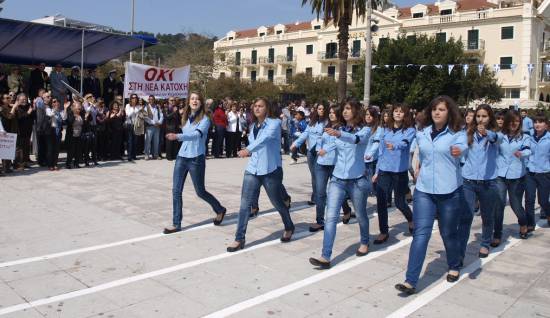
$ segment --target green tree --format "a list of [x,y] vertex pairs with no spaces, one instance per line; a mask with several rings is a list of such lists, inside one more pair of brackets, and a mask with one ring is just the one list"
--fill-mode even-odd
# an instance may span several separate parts
[[[492,71],[485,68],[480,76],[478,69],[479,61],[474,61],[464,54],[462,42],[452,38],[445,42],[438,41],[436,38],[423,35],[412,37],[401,35],[397,38],[382,42],[373,51],[373,64],[377,67],[372,71],[371,96],[371,103],[381,105],[388,103],[405,102],[416,108],[422,108],[429,103],[431,99],[442,94],[448,95],[455,99],[459,104],[466,104],[473,100],[484,99],[488,102],[495,102],[501,99],[501,91]],[[359,98],[363,96],[364,78],[357,78],[351,94]],[[461,64],[469,64],[469,69],[465,74]],[[447,65],[456,65],[449,75]],[[394,68],[385,67],[387,65],[399,65]]]
[[300,94],[304,94],[307,100],[312,103],[327,100],[337,100],[338,96],[336,83],[333,78],[323,77],[312,77],[303,73],[299,73],[292,77],[289,87],[284,88],[286,92]]

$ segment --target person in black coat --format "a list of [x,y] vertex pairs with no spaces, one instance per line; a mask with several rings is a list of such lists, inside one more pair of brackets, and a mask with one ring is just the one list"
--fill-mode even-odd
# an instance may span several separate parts
[[47,84],[49,79],[47,74],[44,70],[46,65],[43,62],[35,67],[30,73],[29,86],[29,95],[31,100],[34,100],[38,95],[39,89],[46,89]]
[[106,105],[110,105],[110,104],[114,99],[117,89],[116,70],[112,70],[111,72],[110,70],[108,77],[106,77],[103,81],[103,98]]
[[87,95],[88,94],[92,94],[96,99],[101,96],[101,86],[100,81],[96,76],[96,70],[94,69],[88,69],[88,76],[84,79],[83,86],[83,96]]
[[[68,84],[73,88],[78,91],[80,91],[81,85],[80,70],[78,66],[73,66],[71,70],[71,74],[68,77]],[[70,90],[68,94],[71,101],[72,99],[72,93]]]
[[[171,133],[176,133],[176,134],[180,132],[180,117],[179,110],[175,102],[175,98],[171,96],[168,100],[168,104],[165,110],[164,116],[164,120],[166,125],[166,134]],[[166,139],[166,157],[168,160],[172,160],[176,159],[179,149],[179,142],[176,140],[173,141]],[[162,138],[166,138],[163,135]]]

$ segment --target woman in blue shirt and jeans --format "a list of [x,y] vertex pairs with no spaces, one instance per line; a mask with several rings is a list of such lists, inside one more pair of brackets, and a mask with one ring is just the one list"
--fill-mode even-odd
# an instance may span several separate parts
[[205,172],[205,139],[207,138],[210,121],[206,114],[206,107],[203,98],[199,93],[191,92],[189,95],[189,104],[184,108],[182,118],[182,128],[180,134],[170,133],[165,137],[172,142],[176,140],[182,143],[174,166],[172,195],[173,197],[173,223],[172,227],[165,228],[163,233],[168,234],[181,231],[182,213],[182,192],[188,172],[191,176],[192,180],[197,196],[209,203],[217,216],[213,221],[214,225],[220,225],[225,215],[226,210],[214,196],[206,191],[204,184]]
[[461,264],[460,243],[458,232],[458,226],[462,212],[463,191],[462,186],[463,181],[460,172],[460,158],[463,152],[467,147],[465,133],[461,130],[462,120],[455,102],[449,96],[441,96],[434,99],[424,111],[425,115],[416,134],[416,138],[419,149],[419,155],[420,167],[416,172],[418,176],[413,199],[413,218],[414,226],[413,239],[410,249],[405,282],[395,285],[396,289],[407,295],[414,294],[422,268],[431,234],[434,221],[437,211],[440,233],[444,243],[449,271],[447,277],[448,282],[458,281]]
[[271,202],[281,216],[284,226],[284,232],[281,238],[281,242],[289,242],[294,232],[294,225],[290,217],[289,208],[285,203],[282,181],[283,177],[281,158],[281,121],[277,117],[275,110],[265,98],[259,98],[254,102],[253,109],[254,122],[251,126],[249,137],[249,144],[245,149],[238,151],[238,156],[242,158],[250,156],[244,175],[242,189],[238,223],[235,239],[227,248],[227,252],[234,252],[244,248],[245,244],[245,236],[251,207],[257,197],[260,187],[263,186]]
[[370,127],[364,127],[363,121],[364,117],[361,104],[353,100],[348,100],[342,104],[342,116],[344,121],[341,128],[326,128],[325,132],[329,135],[335,137],[336,155],[336,162],[329,185],[326,216],[323,241],[322,254],[320,258],[309,258],[310,263],[323,269],[330,269],[330,260],[336,233],[336,227],[339,217],[339,211],[347,196],[351,199],[355,210],[360,229],[360,245],[356,252],[357,257],[367,255],[369,251],[369,222],[366,210],[366,200],[371,186],[370,182],[364,175],[364,155],[370,134]]

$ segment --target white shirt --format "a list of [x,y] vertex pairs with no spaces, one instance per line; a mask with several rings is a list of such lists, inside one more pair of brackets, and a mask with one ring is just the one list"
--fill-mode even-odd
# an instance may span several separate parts
[[5,131],[1,121],[0,119],[0,133],[5,133]]
[[136,123],[135,122],[136,117],[141,109],[139,105],[137,105],[134,107],[130,106],[130,104],[127,104],[125,107],[125,112],[127,117],[127,121],[128,121],[132,124]]
[[158,106],[149,105],[150,108],[153,116],[152,117],[154,118],[145,117],[145,121],[150,125],[161,125],[163,121],[164,120],[162,110],[161,112]]
[[236,132],[237,126],[238,124],[239,130],[241,133],[243,131],[241,123],[239,119],[239,117],[238,113],[230,112],[227,115],[228,120],[228,124],[227,131],[230,132]]

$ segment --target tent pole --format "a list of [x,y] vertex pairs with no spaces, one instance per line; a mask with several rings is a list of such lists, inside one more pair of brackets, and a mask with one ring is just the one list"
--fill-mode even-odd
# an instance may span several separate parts
[[85,31],[83,28],[82,32],[81,51],[81,64],[80,73],[81,77],[80,84],[80,92],[82,96],[83,94],[83,75],[84,67],[83,69],[84,63],[84,45],[85,35]]
[[142,41],[141,54],[141,64],[144,64],[144,41]]

